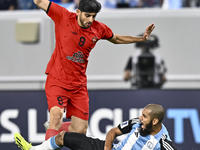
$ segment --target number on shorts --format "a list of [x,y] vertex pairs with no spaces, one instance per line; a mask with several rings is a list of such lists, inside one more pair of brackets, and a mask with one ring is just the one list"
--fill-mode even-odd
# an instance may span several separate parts
[[59,105],[63,105],[63,98],[61,97],[57,97],[58,103]]

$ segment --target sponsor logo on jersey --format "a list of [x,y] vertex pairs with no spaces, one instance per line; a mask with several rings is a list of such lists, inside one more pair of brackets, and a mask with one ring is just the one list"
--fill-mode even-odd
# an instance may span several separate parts
[[66,58],[66,59],[71,60],[75,62],[84,63],[85,62],[84,58],[83,60],[84,54],[80,51],[76,52],[72,55],[74,56],[69,56],[69,54]]
[[135,136],[138,138],[140,134],[138,133],[140,132],[134,132]]
[[138,118],[133,118],[131,124],[135,124],[140,122],[140,119]]
[[121,129],[122,129],[128,125],[128,121],[124,121],[126,122],[121,123],[120,127],[121,125]]
[[92,40],[93,43],[95,43],[99,40],[98,39],[97,37],[93,37]]
[[70,31],[72,34],[78,35],[76,32]]

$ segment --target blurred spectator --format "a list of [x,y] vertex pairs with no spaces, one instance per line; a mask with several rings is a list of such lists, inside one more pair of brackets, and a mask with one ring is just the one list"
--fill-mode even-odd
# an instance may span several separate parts
[[163,0],[139,0],[140,2],[141,7],[161,7],[163,3]]
[[17,9],[17,0],[0,0],[0,10],[13,10]]
[[60,0],[49,0],[56,3],[60,3],[62,1]]
[[163,0],[117,0],[117,8],[126,8],[124,7],[129,8],[133,8],[148,7],[161,7],[163,2]]
[[183,7],[199,7],[200,5],[200,0],[184,0],[183,3]]
[[73,2],[73,0],[49,0],[56,3],[64,3]]
[[81,0],[49,0],[56,3],[63,7],[67,8],[69,11],[76,12],[76,10],[78,7],[79,1]]
[[184,7],[199,7],[200,3],[200,0],[164,0],[162,8],[165,9],[180,9]]
[[18,0],[18,9],[21,10],[27,10],[34,9],[38,9],[38,7],[34,4],[33,0]]
[[182,0],[177,0],[175,1],[171,0],[173,1],[169,0],[164,0],[162,7],[162,9],[178,9],[182,7]]
[[61,4],[62,3],[74,2],[72,0],[61,0]]
[[199,7],[200,7],[200,0],[196,0],[196,6]]
[[151,34],[148,40],[144,42],[140,42],[135,44],[135,46],[140,49],[130,57],[127,64],[125,68],[124,81],[129,81],[130,79],[132,87],[141,88],[161,88],[164,83],[166,79],[165,75],[167,70],[165,64],[164,60],[157,54],[154,52],[154,48],[159,47],[159,42],[157,36]]
[[140,3],[141,0],[117,0],[117,2],[116,7],[119,8],[135,8],[143,6],[142,5],[141,1]]
[[78,7],[79,1],[81,0],[73,0],[74,4],[74,8],[77,9]]
[[108,4],[113,4],[112,8],[113,7],[120,8],[149,8],[162,7],[166,9],[179,9],[183,7],[199,7],[200,3],[200,0],[115,0],[116,4],[112,3],[114,2],[111,3],[112,0],[106,0]]

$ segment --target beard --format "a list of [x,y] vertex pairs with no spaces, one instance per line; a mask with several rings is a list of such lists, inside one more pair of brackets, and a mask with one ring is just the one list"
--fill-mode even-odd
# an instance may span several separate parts
[[84,23],[83,19],[82,21],[82,16],[80,16],[80,21],[82,28],[86,29],[90,27],[91,26],[88,26],[85,24]]
[[[153,120],[151,120],[149,124],[147,124],[145,129],[141,128],[140,127],[140,131],[139,131],[141,136],[145,136],[149,135],[151,130],[152,130],[152,126],[154,126],[152,124]],[[142,124],[141,123],[141,125],[142,125]]]

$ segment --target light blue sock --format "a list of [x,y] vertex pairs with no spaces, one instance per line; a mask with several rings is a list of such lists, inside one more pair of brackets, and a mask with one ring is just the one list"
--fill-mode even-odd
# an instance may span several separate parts
[[55,150],[62,148],[60,147],[56,144],[55,137],[56,136],[54,136],[50,138],[50,141],[51,147]]

